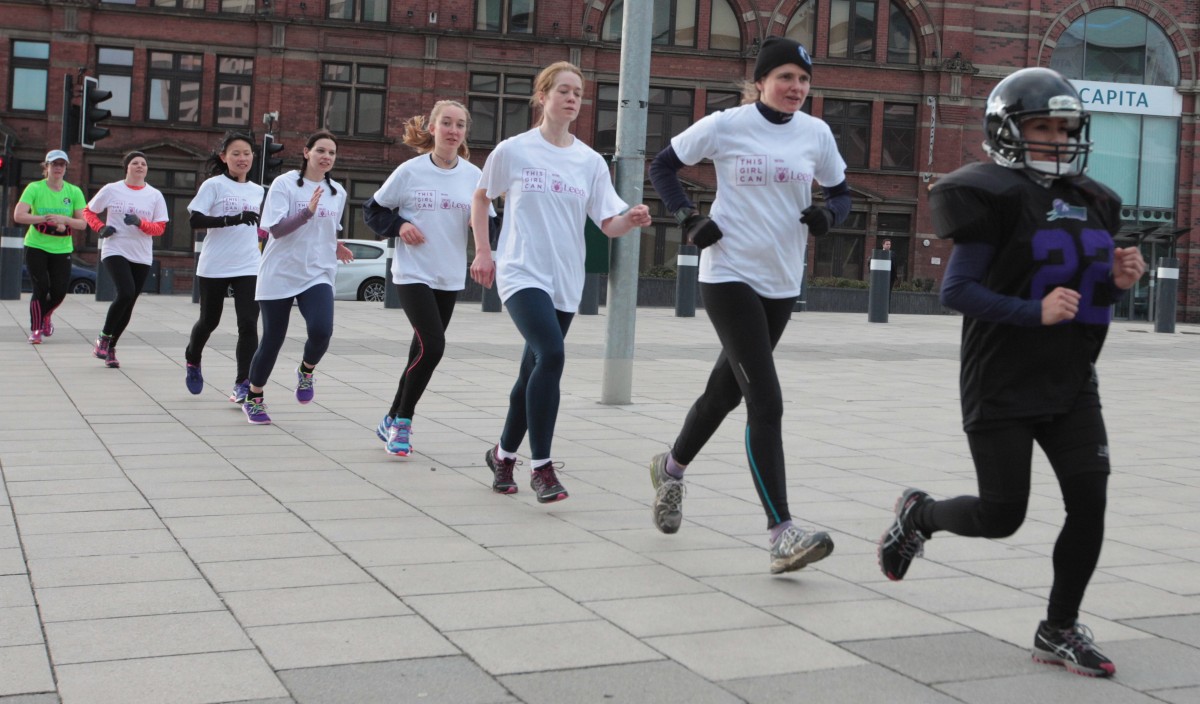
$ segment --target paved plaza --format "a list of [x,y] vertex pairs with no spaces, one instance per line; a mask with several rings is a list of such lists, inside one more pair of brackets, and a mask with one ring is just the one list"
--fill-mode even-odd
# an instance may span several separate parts
[[383,703],[653,703],[974,704],[1200,702],[1200,327],[1157,335],[1148,323],[1114,323],[1099,368],[1114,463],[1104,550],[1080,617],[1118,667],[1114,680],[1093,680],[1030,661],[1028,650],[1051,584],[1051,552],[1063,515],[1057,484],[1039,453],[1028,520],[1010,540],[980,540],[937,534],[903,583],[888,582],[876,566],[875,549],[901,489],[917,485],[939,498],[975,491],[957,397],[959,318],[947,316],[893,316],[888,324],[869,324],[863,314],[796,313],[778,349],[791,506],[796,521],[829,530],[837,546],[829,559],[791,575],[769,576],[764,517],[746,469],[740,408],[688,470],[683,528],[673,536],[652,526],[648,459],[671,443],[718,353],[707,318],[676,318],[669,309],[639,309],[632,404],[601,405],[607,314],[576,317],[567,340],[567,363],[554,449],[570,499],[549,506],[536,503],[523,465],[519,494],[494,495],[483,453],[498,438],[522,345],[507,314],[482,313],[478,303],[459,304],[448,334],[448,351],[417,411],[411,458],[388,457],[373,430],[391,401],[411,332],[402,312],[367,303],[337,302],[334,344],[316,372],[316,402],[302,407],[291,396],[304,328],[298,312],[265,399],[275,424],[253,427],[226,397],[234,378],[232,301],[203,361],[208,387],[197,397],[184,389],[183,350],[199,309],[185,296],[145,295],[119,347],[120,370],[107,369],[89,353],[108,304],[72,295],[55,316],[56,334],[39,347],[26,344],[27,300],[0,302],[0,704]]

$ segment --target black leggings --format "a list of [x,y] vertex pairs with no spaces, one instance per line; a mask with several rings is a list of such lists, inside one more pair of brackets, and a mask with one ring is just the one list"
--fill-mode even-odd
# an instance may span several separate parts
[[550,295],[543,290],[530,288],[517,291],[505,303],[511,318],[526,342],[517,379],[510,393],[509,408],[500,440],[500,448],[515,453],[528,431],[530,443],[530,460],[549,459],[560,399],[560,384],[565,362],[565,337],[575,314],[555,309]]
[[111,337],[110,347],[114,347],[130,321],[135,303],[143,288],[152,267],[148,264],[132,263],[120,255],[104,258],[103,263],[116,289],[115,297],[109,308],[102,331],[104,335]]
[[766,513],[769,528],[791,519],[787,499],[785,464],[781,431],[783,408],[782,395],[772,351],[780,339],[789,320],[796,298],[770,299],[759,296],[749,285],[740,282],[700,284],[705,309],[722,344],[722,350],[708,380],[706,388],[690,410],[671,452],[678,463],[686,465],[693,460],[730,412],[737,408],[744,396],[747,403],[746,449],[754,484]]
[[248,377],[251,360],[258,346],[258,330],[259,306],[255,299],[256,275],[222,278],[197,277],[199,284],[200,316],[192,329],[189,343],[185,351],[185,358],[188,363],[199,366],[204,348],[213,332],[219,324],[222,316],[227,290],[232,286],[238,333],[236,348],[237,383]]
[[53,254],[39,248],[25,246],[25,263],[31,281],[32,293],[30,301],[30,332],[43,329],[43,321],[62,303],[66,296],[71,274],[71,253]]
[[327,284],[318,284],[296,295],[281,299],[259,301],[263,326],[262,337],[258,348],[252,358],[248,379],[252,385],[261,388],[267,383],[287,334],[293,301],[296,303],[306,323],[307,335],[302,361],[314,366],[319,363],[329,346],[332,337],[334,318],[334,300],[332,287]]
[[446,344],[445,333],[453,313],[457,296],[457,291],[434,290],[426,284],[397,285],[397,294],[402,308],[414,330],[405,369],[400,378],[396,394],[388,415],[394,418],[413,419],[415,409],[444,353]]
[[1081,396],[1074,409],[1060,416],[967,434],[977,474],[980,497],[963,496],[926,505],[915,517],[915,526],[929,534],[941,530],[972,537],[1002,538],[1012,535],[1024,521],[1030,493],[1032,450],[1034,442],[1041,446],[1058,479],[1067,516],[1053,551],[1054,578],[1047,611],[1049,621],[1066,624],[1074,621],[1099,557],[1104,535],[1107,479],[1110,471],[1107,436],[1095,388]]

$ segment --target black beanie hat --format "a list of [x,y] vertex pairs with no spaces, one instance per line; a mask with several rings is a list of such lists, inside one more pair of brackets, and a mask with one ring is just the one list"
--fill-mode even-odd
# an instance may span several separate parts
[[812,77],[812,61],[806,49],[797,41],[784,37],[772,37],[765,40],[760,48],[754,70],[753,77],[754,82],[759,81],[777,67],[786,64],[795,64],[800,66]]

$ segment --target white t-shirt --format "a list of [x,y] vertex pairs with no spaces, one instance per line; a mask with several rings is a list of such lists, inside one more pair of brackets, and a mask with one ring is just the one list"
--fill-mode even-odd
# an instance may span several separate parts
[[142,232],[139,227],[124,224],[124,216],[131,212],[146,222],[168,222],[168,213],[165,200],[160,192],[148,184],[138,189],[131,188],[123,180],[103,186],[87,205],[89,211],[98,214],[107,210],[104,223],[115,228],[115,234],[101,240],[101,259],[120,255],[132,263],[151,265],[153,260],[153,237]]
[[723,231],[723,238],[702,251],[698,280],[706,283],[745,282],[764,298],[783,298],[799,295],[806,263],[807,227],[798,222],[804,209],[812,204],[812,181],[829,188],[845,181],[845,165],[827,123],[799,111],[787,124],[773,124],[761,115],[755,105],[750,104],[708,115],[672,139],[673,150],[684,164],[692,165],[708,157],[716,166],[717,194],[709,215]]
[[304,179],[302,186],[296,183],[300,172],[292,170],[276,178],[269,189],[260,224],[268,232],[286,217],[306,209],[314,190],[320,185],[323,189],[315,214],[296,230],[280,238],[270,236],[262,256],[256,285],[256,300],[276,300],[294,296],[320,284],[333,286],[337,270],[336,247],[346,200],[346,189],[334,180],[335,196],[324,180],[317,182]]
[[466,258],[471,200],[479,182],[480,169],[465,159],[459,157],[453,169],[441,169],[434,165],[431,156],[424,154],[399,165],[374,195],[375,201],[385,208],[397,208],[400,215],[419,229],[425,237],[425,243],[411,246],[397,240],[392,265],[392,277],[395,284],[424,284],[436,290],[455,291],[465,288],[467,268]]
[[[211,228],[207,230],[197,268],[197,276],[209,278],[227,278],[257,275],[260,257],[258,245],[257,226],[246,224]],[[241,183],[225,175],[218,175],[204,181],[187,208],[189,212],[215,217],[236,216],[245,211],[259,212],[263,199],[264,188],[258,184],[248,181]]]
[[600,155],[576,138],[569,147],[559,147],[549,143],[536,128],[501,142],[486,160],[478,186],[491,198],[506,195],[505,213],[497,249],[496,278],[500,296],[504,301],[519,290],[535,287],[550,294],[556,310],[573,313],[577,311],[582,293],[586,252],[584,234],[586,218],[590,217],[597,225],[627,209],[627,205],[616,193],[606,164]]

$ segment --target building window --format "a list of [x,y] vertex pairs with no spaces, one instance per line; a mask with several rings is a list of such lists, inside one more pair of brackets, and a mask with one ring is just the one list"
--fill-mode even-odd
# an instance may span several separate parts
[[533,87],[533,77],[523,76],[475,73],[470,76],[468,106],[472,118],[469,139],[470,143],[490,146],[529,129],[531,113],[530,99]]
[[152,6],[157,7],[182,9],[193,10],[204,10],[204,0],[152,0]]
[[133,49],[99,47],[97,59],[98,89],[112,92],[112,96],[103,106],[110,111],[112,118],[129,119],[132,87],[132,72],[134,53]]
[[216,99],[216,125],[221,126],[249,126],[251,117],[251,91],[253,75],[254,59],[242,57],[218,57],[218,63]]
[[888,37],[887,64],[907,64],[911,65],[917,63],[917,44],[913,27],[901,6],[893,2],[890,6],[890,10],[888,22]]
[[716,50],[741,51],[742,46],[740,24],[735,13],[726,0],[712,0],[709,35],[709,48]]
[[825,99],[823,119],[829,126],[838,145],[840,152],[848,167],[859,168],[867,168],[870,148],[871,102]]
[[883,249],[883,240],[889,240],[891,244],[892,259],[891,280],[892,286],[898,281],[907,281],[910,277],[909,267],[912,219],[912,215],[907,213],[878,213],[877,218],[876,249]]
[[366,136],[383,135],[384,126],[387,74],[387,67],[341,63],[325,63],[323,67],[321,122],[324,128],[336,134]]
[[12,56],[11,107],[14,110],[45,111],[47,103],[48,75],[50,47],[49,43],[14,40],[12,44],[13,50]]
[[535,9],[535,0],[476,0],[476,21],[475,26],[477,30],[515,34],[532,34],[534,29]]
[[389,11],[387,0],[329,0],[327,6],[328,18],[366,22],[387,22]]
[[201,95],[202,54],[150,51],[149,56],[147,119],[154,121],[166,121],[199,124]]
[[[671,138],[686,129],[693,121],[693,91],[689,89],[651,87],[649,91],[649,101],[646,132],[646,155],[655,155],[669,144]],[[593,148],[602,153],[615,153],[618,92],[618,86],[613,84],[601,84],[598,89],[597,112],[597,126]]]
[[834,231],[823,237],[815,238],[813,276],[818,277],[832,277],[863,280],[864,253],[867,212],[852,211],[846,220]]
[[1059,38],[1051,60],[1051,67],[1070,78],[1106,82],[1177,86],[1180,79],[1179,64],[1175,49],[1161,28],[1137,12],[1119,8],[1106,8],[1091,12],[1075,21]]
[[793,15],[785,31],[785,36],[799,42],[809,50],[810,54],[813,52],[816,23],[816,0],[809,0],[801,5]]
[[866,61],[874,61],[876,3],[872,0],[832,0],[830,6],[829,48],[828,53],[829,57],[844,58]]
[[917,108],[916,104],[885,103],[884,107],[882,141],[882,168],[886,170],[913,171],[915,167],[915,151]]
[[[697,0],[657,0],[654,4],[654,13],[652,35],[652,44],[685,47],[696,47]],[[620,42],[622,33],[623,11],[623,0],[616,0],[610,7],[603,23],[601,35],[602,41]],[[723,2],[723,0],[714,0],[714,2]]]
[[383,180],[373,180],[355,179],[347,185],[349,198],[345,209],[347,221],[343,225],[343,229],[339,237],[350,239],[360,239],[375,240],[379,238],[364,222],[362,210],[364,203],[375,194],[382,185]]
[[653,221],[651,225],[640,229],[641,242],[639,252],[639,273],[644,276],[660,277],[664,274],[669,275],[664,269],[676,270],[679,247],[681,243],[681,231],[671,213],[667,211],[661,200],[647,196],[643,201],[649,209]]
[[727,92],[710,90],[706,92],[705,111],[706,116],[716,112],[736,107],[741,103],[741,94],[737,92]]
[[256,0],[220,0],[220,12],[231,14],[251,14],[255,12],[256,8]]

